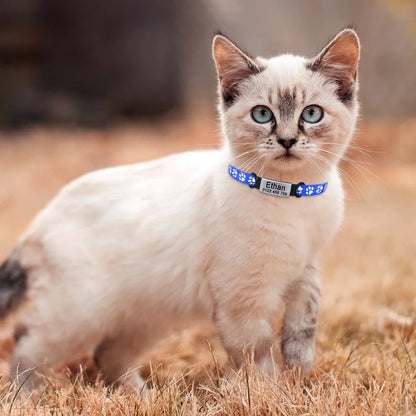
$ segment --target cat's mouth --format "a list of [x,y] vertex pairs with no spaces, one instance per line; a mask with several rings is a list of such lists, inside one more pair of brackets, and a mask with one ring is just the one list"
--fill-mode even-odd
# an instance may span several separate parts
[[297,159],[295,160],[300,160],[301,158],[297,156],[290,152],[286,152],[285,154],[276,156],[275,159],[276,160],[292,160]]

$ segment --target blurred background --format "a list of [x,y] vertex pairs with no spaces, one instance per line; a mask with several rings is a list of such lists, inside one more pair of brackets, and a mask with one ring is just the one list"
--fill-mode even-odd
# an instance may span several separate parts
[[230,36],[244,49],[266,57],[289,51],[312,57],[338,30],[352,24],[358,31],[362,42],[361,79],[361,98],[364,116],[407,117],[416,113],[416,0],[316,0],[312,2],[301,0],[262,0],[258,2],[244,2],[237,0],[104,0],[75,0],[64,2],[53,0],[1,0],[0,5],[0,126],[11,128],[41,123],[52,123],[98,127],[120,120],[159,116],[172,111],[185,112],[195,108],[208,107],[214,110],[215,76],[210,51],[212,36],[218,29]]
[[[371,339],[381,308],[386,306],[416,319],[416,220],[416,0],[264,0],[252,1],[230,0],[0,0],[0,261],[10,253],[16,240],[39,210],[69,181],[86,172],[108,166],[144,161],[180,151],[216,147],[220,141],[216,116],[216,77],[211,55],[212,36],[219,29],[250,53],[267,57],[287,52],[313,57],[342,28],[352,25],[357,29],[362,43],[362,58],[360,64],[360,97],[362,113],[354,142],[340,167],[347,193],[345,223],[323,263],[323,291],[322,334],[317,347],[332,350],[334,336],[344,327],[346,348],[356,333]],[[8,371],[7,361],[13,344],[0,345],[0,376]],[[171,361],[175,363],[185,361],[174,354]],[[158,354],[156,361],[163,361],[168,355]],[[186,354],[195,360],[194,347]],[[332,340],[327,348],[324,337]],[[205,335],[198,338],[204,346]],[[318,365],[325,368],[322,358]]]
[[220,141],[216,117],[216,76],[211,54],[212,37],[218,31],[225,33],[242,48],[254,54],[267,57],[287,52],[313,57],[342,28],[351,25],[357,29],[362,43],[362,58],[360,64],[360,95],[362,114],[355,143],[342,167],[345,184],[355,198],[368,197],[368,189],[388,183],[397,190],[403,185],[408,195],[415,196],[413,181],[416,172],[416,0],[263,0],[259,1],[221,0],[73,0],[64,2],[53,0],[0,0],[0,258],[7,256],[17,238],[33,217],[64,184],[85,172],[113,165],[138,162],[189,149],[215,147]]

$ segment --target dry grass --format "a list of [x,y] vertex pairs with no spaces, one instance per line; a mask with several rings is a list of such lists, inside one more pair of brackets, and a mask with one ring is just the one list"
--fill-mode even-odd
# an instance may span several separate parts
[[[148,354],[151,363],[141,370],[144,375],[149,375],[152,388],[141,396],[129,389],[109,390],[95,380],[94,370],[90,365],[87,373],[73,371],[74,375],[64,382],[60,378],[49,380],[45,388],[29,398],[15,392],[4,382],[0,392],[0,414],[27,415],[217,415],[416,415],[416,334],[414,330],[416,299],[416,188],[413,181],[416,176],[416,119],[399,123],[381,124],[375,122],[363,125],[355,144],[370,150],[366,155],[356,148],[349,156],[361,165],[344,164],[348,194],[346,220],[329,254],[323,260],[323,304],[319,329],[316,365],[312,375],[304,380],[295,372],[283,372],[273,380],[265,379],[249,366],[238,375],[222,377],[226,358],[213,327],[206,323],[200,323],[189,329],[171,335]],[[194,119],[175,122],[167,120],[157,124],[116,127],[103,131],[64,131],[57,129],[39,129],[10,134],[3,133],[0,138],[0,162],[1,176],[0,199],[0,257],[6,257],[16,238],[33,216],[64,183],[86,171],[110,165],[140,161],[191,148],[209,147],[217,142],[215,122],[202,116]],[[7,363],[13,342],[5,337],[2,342],[0,354],[2,374],[7,375]]]

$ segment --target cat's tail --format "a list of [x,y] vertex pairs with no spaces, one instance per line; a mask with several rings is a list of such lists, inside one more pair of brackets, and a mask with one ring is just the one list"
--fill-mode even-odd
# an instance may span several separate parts
[[8,314],[16,309],[19,304],[23,301],[27,285],[27,273],[21,265],[17,257],[12,255],[0,266],[0,319],[5,318]]

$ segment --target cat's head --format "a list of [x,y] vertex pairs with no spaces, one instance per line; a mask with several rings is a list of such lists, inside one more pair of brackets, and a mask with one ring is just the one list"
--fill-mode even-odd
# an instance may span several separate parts
[[251,57],[222,35],[215,36],[213,43],[213,54],[218,74],[219,82],[220,112],[223,132],[231,150],[233,163],[241,169],[265,176],[302,172],[307,175],[320,176],[337,163],[344,153],[354,131],[358,110],[357,95],[358,85],[357,70],[359,58],[359,40],[354,30],[345,28],[313,59],[290,55],[283,55],[268,59]]

